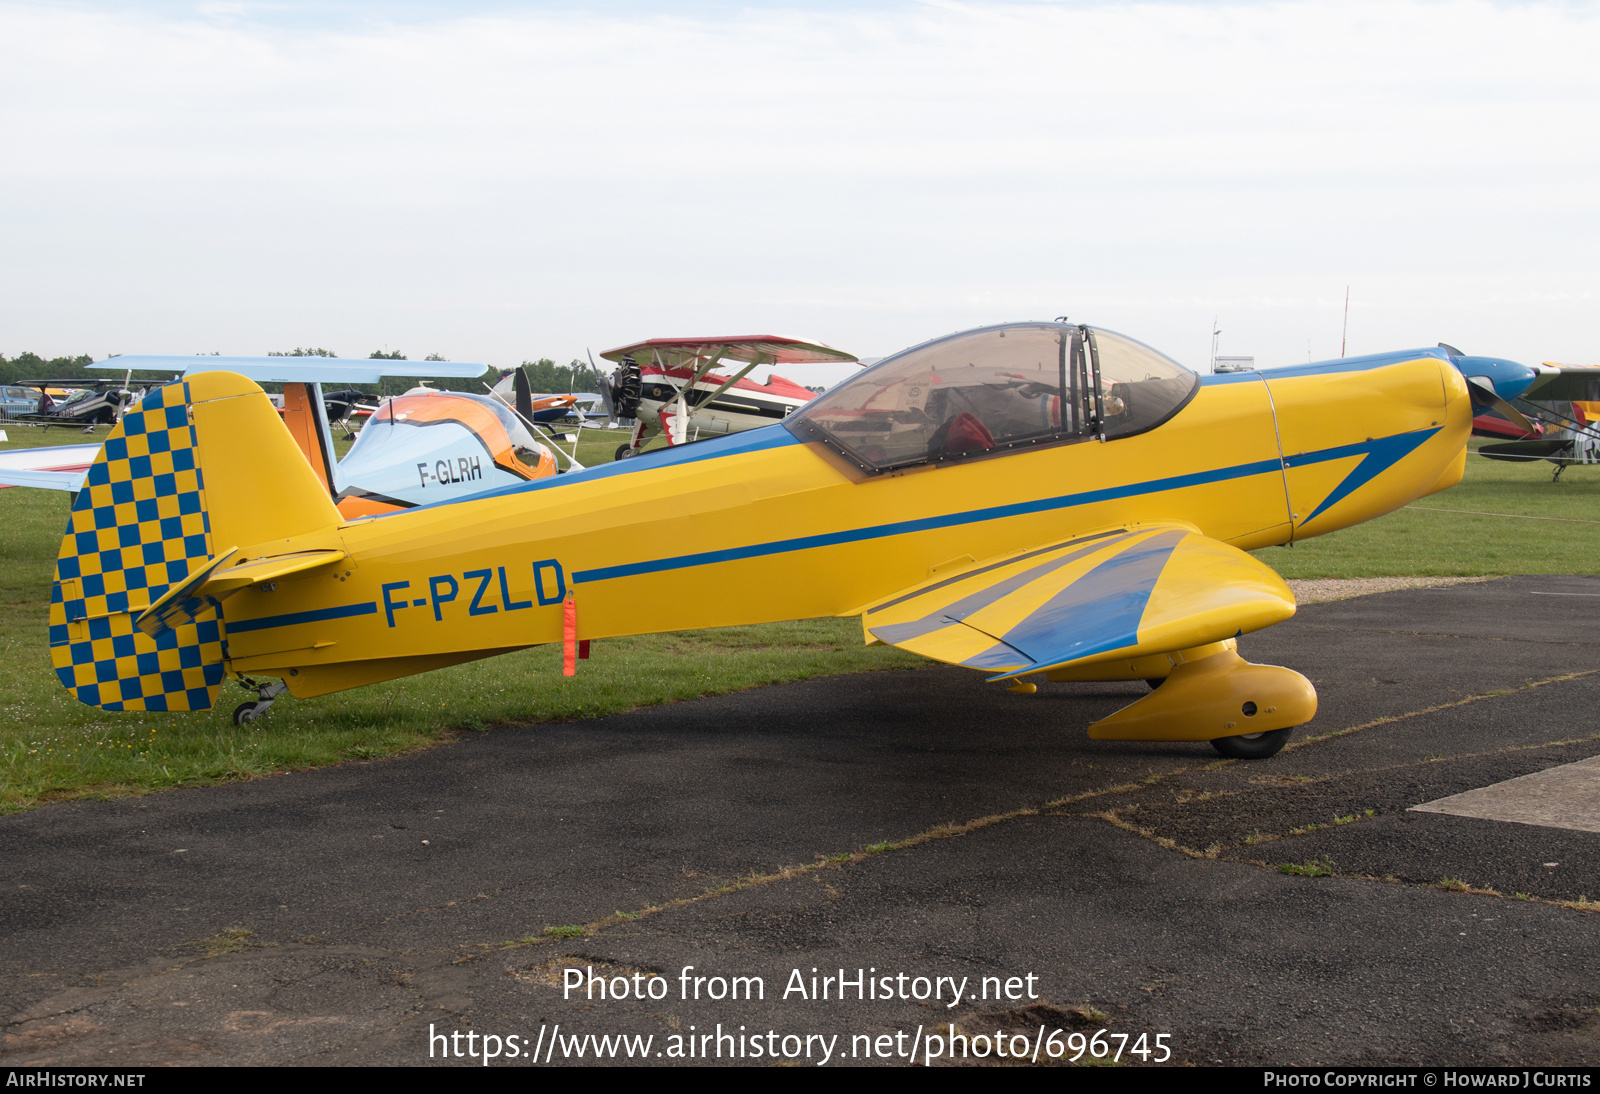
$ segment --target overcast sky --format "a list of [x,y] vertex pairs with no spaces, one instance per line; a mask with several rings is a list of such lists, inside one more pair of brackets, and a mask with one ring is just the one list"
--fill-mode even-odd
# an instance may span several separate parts
[[1600,6],[1440,2],[1094,4],[899,2],[784,5],[592,3],[0,3],[0,353],[257,353],[315,344],[354,357],[382,348],[504,365],[667,335],[790,333],[874,357],[966,326],[1065,315],[1130,334],[1204,370],[1216,316],[1221,350],[1270,365],[1338,355],[1346,284],[1351,354],[1441,342],[1516,359],[1600,363]]

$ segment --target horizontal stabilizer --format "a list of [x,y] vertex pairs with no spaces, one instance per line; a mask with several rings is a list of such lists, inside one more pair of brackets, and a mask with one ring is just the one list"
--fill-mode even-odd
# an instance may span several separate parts
[[929,658],[992,672],[997,679],[1115,657],[1134,657],[1200,646],[1268,626],[1291,616],[1296,608],[1292,592],[1277,574],[1242,551],[1183,526],[1142,524],[1093,534],[976,565],[957,575],[926,583],[866,611],[864,627],[872,637]]
[[347,553],[337,550],[315,550],[241,561],[236,565],[228,565],[238,551],[235,547],[210,560],[169,591],[135,620],[136,627],[153,637],[170,628],[189,622],[208,607],[215,607],[230,594],[244,588],[265,583],[344,560]]

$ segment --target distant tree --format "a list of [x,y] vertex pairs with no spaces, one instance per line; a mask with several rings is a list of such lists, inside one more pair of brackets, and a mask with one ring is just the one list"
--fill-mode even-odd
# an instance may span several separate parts
[[369,359],[407,360],[406,356],[398,350],[390,352],[374,351],[369,355]]
[[552,359],[542,358],[537,361],[524,361],[521,367],[527,372],[531,388],[535,393],[552,394],[572,392],[593,392],[598,390],[586,362],[575,359],[567,366],[558,366]]
[[436,353],[430,353],[423,359],[426,361],[436,361],[443,362],[449,359]]
[[568,367],[575,379],[571,386],[573,392],[595,393],[599,391],[596,375],[591,369],[587,361],[580,359],[572,359]]
[[46,359],[32,352],[24,352],[9,360],[0,354],[0,382],[10,383],[22,380],[62,378],[107,378],[109,374],[88,372],[88,366],[94,363],[94,357],[87,355]]
[[330,350],[322,348],[297,348],[287,352],[269,351],[267,356],[297,357],[314,357],[336,358],[337,354]]

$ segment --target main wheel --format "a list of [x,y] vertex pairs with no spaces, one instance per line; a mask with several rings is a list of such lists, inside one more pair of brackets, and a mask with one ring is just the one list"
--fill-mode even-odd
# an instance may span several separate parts
[[632,448],[630,444],[625,444],[618,447],[614,455],[614,460],[619,461],[630,457],[633,453]]
[[259,716],[256,710],[257,702],[246,702],[238,706],[233,713],[233,719],[236,725],[242,726],[255,722]]
[[1293,727],[1277,730],[1212,739],[1211,743],[1218,752],[1229,758],[1248,759],[1264,759],[1278,753],[1289,740]]

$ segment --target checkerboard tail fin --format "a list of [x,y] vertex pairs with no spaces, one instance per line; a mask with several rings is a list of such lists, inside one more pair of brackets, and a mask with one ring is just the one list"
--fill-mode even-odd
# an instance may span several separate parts
[[213,602],[153,636],[135,626],[135,619],[212,563],[219,552],[243,546],[254,556],[278,553],[282,541],[340,523],[331,500],[258,385],[234,373],[203,373],[155,390],[127,411],[112,430],[77,495],[57,561],[49,621],[52,663],[60,680],[81,702],[108,710],[192,711],[210,709],[225,675],[225,623]]

